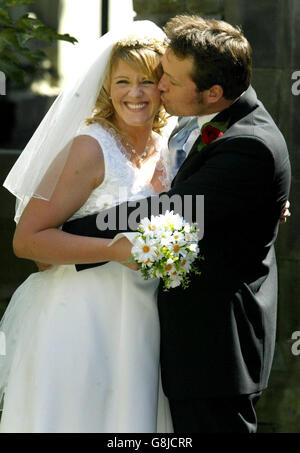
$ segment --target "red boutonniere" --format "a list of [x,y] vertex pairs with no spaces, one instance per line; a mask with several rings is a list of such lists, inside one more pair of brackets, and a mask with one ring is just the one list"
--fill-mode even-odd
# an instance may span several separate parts
[[198,146],[198,151],[199,151],[205,146],[211,143],[218,138],[220,138],[228,128],[229,120],[226,122],[209,122],[204,124],[201,129],[201,141]]

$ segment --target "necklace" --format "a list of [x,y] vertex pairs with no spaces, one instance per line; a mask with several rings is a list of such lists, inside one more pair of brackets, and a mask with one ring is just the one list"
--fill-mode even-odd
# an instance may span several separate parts
[[143,162],[149,155],[154,145],[154,142],[151,136],[151,134],[148,139],[144,150],[142,154],[139,154],[134,147],[130,144],[128,140],[124,141],[126,142],[124,143],[127,149],[129,148],[129,152],[134,155],[137,160],[137,161],[139,168]]
[[149,155],[153,148],[156,152],[155,145],[155,138],[150,134],[147,141],[145,148],[142,154],[138,154],[136,150],[126,138],[118,132],[113,127],[109,125],[102,121],[102,127],[108,131],[114,138],[116,142],[119,146],[119,150],[123,153],[131,165],[134,165],[130,160],[133,154],[137,162],[137,167],[140,168],[143,162]]

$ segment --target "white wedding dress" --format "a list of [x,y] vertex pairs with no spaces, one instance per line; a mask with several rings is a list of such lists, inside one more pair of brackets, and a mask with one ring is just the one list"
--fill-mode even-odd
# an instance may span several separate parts
[[[0,432],[51,433],[91,433],[109,432],[114,433],[173,432],[168,402],[161,388],[159,361],[160,331],[156,299],[158,280],[145,281],[139,272],[133,271],[117,263],[111,262],[104,265],[77,272],[74,265],[60,265],[43,272],[34,273],[15,291],[0,326],[6,337],[6,356],[0,356],[0,386],[5,392]],[[93,191],[88,200],[72,218],[77,218],[100,211],[121,202],[155,194],[150,184],[151,177],[158,159],[158,154],[149,160],[139,169],[132,165],[121,150],[118,138],[111,130],[96,123],[84,128],[80,133],[90,135],[98,140],[102,148],[105,162],[105,177],[103,183]]]

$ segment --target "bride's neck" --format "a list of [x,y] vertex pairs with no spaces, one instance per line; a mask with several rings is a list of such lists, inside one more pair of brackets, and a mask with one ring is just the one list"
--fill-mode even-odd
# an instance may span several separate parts
[[128,141],[134,148],[138,152],[143,152],[145,148],[150,136],[152,132],[152,124],[149,124],[141,126],[131,126],[125,123],[120,124],[120,121],[114,120],[113,122],[117,128],[118,128]]

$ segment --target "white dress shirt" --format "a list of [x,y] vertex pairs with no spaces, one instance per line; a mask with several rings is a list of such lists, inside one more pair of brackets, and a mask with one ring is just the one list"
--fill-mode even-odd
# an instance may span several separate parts
[[[206,123],[212,121],[214,117],[218,115],[221,112],[217,112],[209,115],[199,116],[197,120],[199,127],[199,128],[194,129],[189,136],[183,148],[187,156],[200,134],[202,126]],[[233,103],[231,105],[235,103],[245,92],[245,90],[239,97],[235,99]]]
[[192,131],[183,147],[184,150],[187,156],[201,132],[201,129],[204,124],[211,121],[219,112],[218,112],[211,114],[202,116],[197,118],[198,126],[200,127],[198,127]]
[[[169,140],[169,150],[171,155],[172,169],[175,176],[184,159],[189,153],[200,134],[202,126],[206,123],[211,121],[221,112],[216,112],[211,114],[197,117],[198,127],[195,128],[195,121],[192,121],[194,117],[190,117],[191,121],[190,121]],[[239,97],[234,100],[233,104],[245,93],[244,91]],[[177,154],[180,159],[177,162]],[[189,129],[192,131],[189,134]]]

